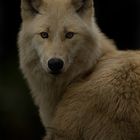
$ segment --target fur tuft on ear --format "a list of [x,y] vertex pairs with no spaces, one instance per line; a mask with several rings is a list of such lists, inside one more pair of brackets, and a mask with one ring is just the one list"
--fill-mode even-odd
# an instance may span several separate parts
[[31,16],[29,17],[36,15],[38,12],[39,14],[39,8],[41,4],[41,0],[21,0],[21,6],[22,14],[22,18],[25,18]]
[[79,12],[77,13],[83,12],[87,10],[92,8],[93,10],[93,0],[72,0],[72,3],[73,5],[76,10],[76,12]]

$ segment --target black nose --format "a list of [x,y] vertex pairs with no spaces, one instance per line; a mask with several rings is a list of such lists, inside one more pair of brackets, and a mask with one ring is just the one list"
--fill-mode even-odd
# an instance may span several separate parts
[[53,58],[48,61],[48,66],[51,71],[52,74],[56,74],[60,73],[60,72],[62,69],[64,65],[64,63],[61,59],[55,58]]

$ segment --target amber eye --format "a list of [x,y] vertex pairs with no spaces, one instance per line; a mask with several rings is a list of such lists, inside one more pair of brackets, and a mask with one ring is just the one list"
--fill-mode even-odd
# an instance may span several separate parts
[[41,32],[40,34],[43,39],[50,37],[49,36],[47,32]]
[[69,32],[65,34],[65,37],[68,39],[70,39],[76,34],[72,32]]

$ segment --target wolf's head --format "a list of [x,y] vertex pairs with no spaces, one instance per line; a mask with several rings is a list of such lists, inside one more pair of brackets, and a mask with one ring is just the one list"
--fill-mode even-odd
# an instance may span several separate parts
[[78,73],[80,73],[89,70],[94,64],[99,54],[98,47],[98,30],[95,24],[94,19],[93,0],[21,0],[22,17],[23,23],[19,39],[20,55],[22,63],[29,63],[34,60],[39,60],[38,62],[40,63],[42,68],[47,72],[53,74],[64,73],[73,69]]

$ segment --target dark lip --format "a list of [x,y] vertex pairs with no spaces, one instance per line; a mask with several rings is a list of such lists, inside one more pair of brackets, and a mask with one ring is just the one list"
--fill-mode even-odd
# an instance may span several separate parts
[[49,74],[56,76],[60,75],[62,72],[61,71],[57,72],[59,71],[56,72],[50,71]]

